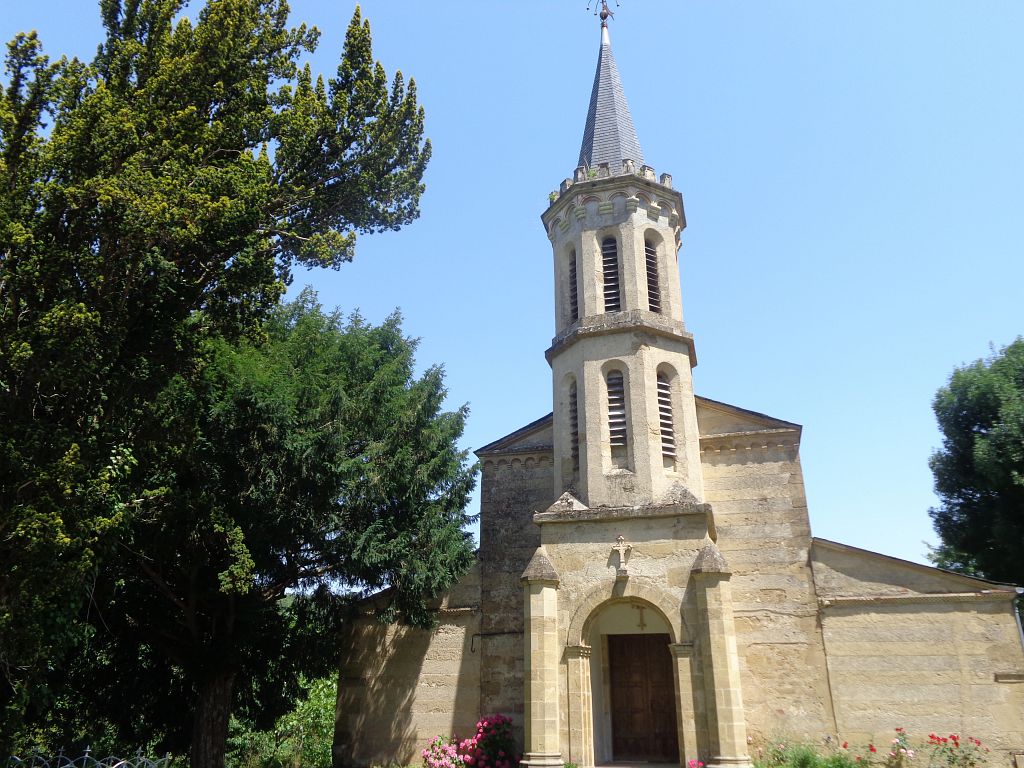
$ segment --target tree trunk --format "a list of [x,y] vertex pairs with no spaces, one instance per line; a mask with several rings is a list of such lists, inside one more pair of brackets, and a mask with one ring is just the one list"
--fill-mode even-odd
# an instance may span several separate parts
[[224,764],[229,722],[231,713],[235,673],[231,671],[220,671],[200,681],[195,712],[191,748],[191,768],[223,768]]

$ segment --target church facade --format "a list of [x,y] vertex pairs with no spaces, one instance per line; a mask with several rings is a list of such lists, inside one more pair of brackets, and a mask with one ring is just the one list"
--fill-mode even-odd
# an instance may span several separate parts
[[979,737],[994,750],[993,764],[1006,764],[1024,749],[1024,645],[1014,605],[1018,590],[811,537],[799,455],[801,426],[693,394],[695,344],[684,324],[677,255],[685,222],[683,199],[670,178],[645,165],[602,19],[601,48],[578,168],[560,187],[542,218],[552,248],[556,291],[554,340],[545,355],[552,368],[553,412],[476,452],[482,464],[481,539],[476,567],[444,597],[433,632],[357,621],[342,642],[335,758],[345,764],[417,763],[420,750],[437,735],[470,736],[480,715],[503,712],[519,726],[526,765],[559,767],[568,762],[584,768],[614,762],[749,766],[755,749],[769,739],[887,743],[897,726],[921,738],[934,731]]

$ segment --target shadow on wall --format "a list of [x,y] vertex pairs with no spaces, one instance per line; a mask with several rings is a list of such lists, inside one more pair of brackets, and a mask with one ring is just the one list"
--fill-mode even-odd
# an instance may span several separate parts
[[343,647],[339,676],[333,760],[335,767],[386,763],[392,760],[407,764],[416,748],[417,734],[412,715],[412,707],[416,697],[416,682],[429,646],[430,635],[428,631],[402,628],[360,620],[342,639]]
[[471,643],[479,621],[479,613],[475,611],[451,617],[442,616],[442,622],[433,631],[380,624],[368,619],[360,619],[344,636],[340,668],[333,757],[335,767],[397,764],[406,765],[420,762],[419,751],[437,735],[448,737],[454,733],[463,738],[475,733],[475,724],[479,716],[479,649],[471,650]]

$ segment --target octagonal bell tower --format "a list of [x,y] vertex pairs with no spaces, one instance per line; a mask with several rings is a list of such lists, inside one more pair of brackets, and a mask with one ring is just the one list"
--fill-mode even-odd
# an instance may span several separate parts
[[606,17],[602,19],[600,51],[579,161],[572,178],[564,180],[542,219],[553,248],[556,334],[546,356],[553,372],[554,451],[554,494],[571,493],[588,507],[657,505],[704,498],[691,370],[696,363],[693,340],[684,327],[677,255],[685,222],[682,196],[672,188],[672,178],[645,165],[611,49]]

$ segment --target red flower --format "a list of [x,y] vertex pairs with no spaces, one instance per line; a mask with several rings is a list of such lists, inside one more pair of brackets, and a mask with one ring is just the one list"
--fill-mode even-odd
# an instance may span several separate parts
[[868,750],[872,753],[873,753],[877,752],[876,748],[873,744],[869,744]]
[[848,749],[848,742],[844,741],[842,745],[842,749]]

